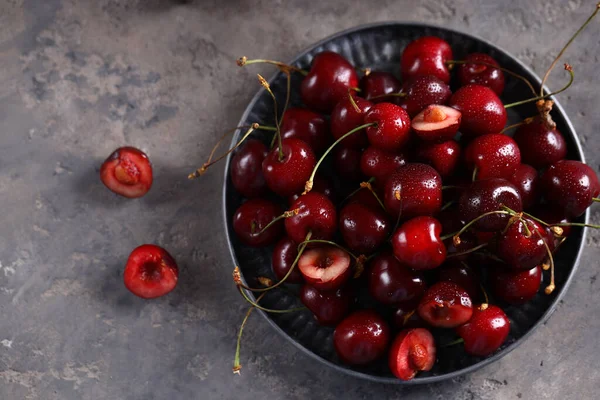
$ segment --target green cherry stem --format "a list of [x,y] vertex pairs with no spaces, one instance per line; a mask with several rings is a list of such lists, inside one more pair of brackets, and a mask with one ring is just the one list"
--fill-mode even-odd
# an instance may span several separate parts
[[528,99],[504,105],[505,109],[511,108],[517,106],[528,103],[533,102],[547,98],[553,96],[562,92],[569,88],[573,82],[574,78],[574,73],[569,64],[565,64],[565,70],[569,71],[570,77],[569,82],[561,89],[557,91],[544,95],[542,95]]
[[266,308],[253,301],[250,297],[246,294],[245,289],[238,285],[238,289],[241,294],[247,302],[256,308],[269,313],[275,313],[282,314],[292,312],[300,311],[305,309],[305,307],[300,307],[288,309],[272,309]]
[[600,198],[592,198],[593,202],[600,202]]
[[465,255],[469,254],[488,246],[488,243],[484,243],[470,249],[463,252],[450,254],[446,258],[448,259]]
[[286,211],[280,215],[276,217],[258,232],[255,234],[259,235],[263,233],[279,220],[292,217],[298,214],[299,212],[299,208],[294,209]]
[[264,63],[274,65],[278,67],[282,72],[288,71],[292,71],[297,72],[305,76],[308,76],[308,71],[280,62],[266,59],[256,59],[248,60],[246,56],[241,56],[236,62],[237,65],[241,67],[252,64],[260,63]]
[[278,139],[278,145],[279,161],[282,161],[284,157],[282,145],[282,140],[281,136],[280,123],[278,116],[278,106],[277,102],[276,97],[272,91],[268,82],[259,74],[257,74],[260,83],[270,95],[272,97],[274,106],[274,112],[276,128],[276,136]]
[[441,237],[442,241],[446,240],[450,238],[457,238],[463,233],[467,230],[475,223],[485,217],[492,215],[511,215],[510,211],[503,211],[499,210],[497,211],[492,211],[482,214],[475,218],[465,225],[462,229],[455,233],[445,235]]
[[305,241],[299,243],[298,246],[304,245],[305,246],[310,243],[314,243],[327,244],[336,247],[350,255],[354,260],[358,260],[359,257],[358,257],[348,250],[346,249],[342,246],[332,241],[320,239],[314,239],[312,240],[303,240]]
[[460,338],[457,339],[448,343],[444,344],[439,347],[443,348],[453,346],[464,342],[464,339]]
[[[239,375],[242,367],[240,361],[240,356],[241,340],[244,328],[251,314],[255,308],[254,306],[250,306],[240,326],[237,338],[236,349],[234,359],[233,373]],[[256,300],[257,304],[266,294],[266,293],[262,293]]]

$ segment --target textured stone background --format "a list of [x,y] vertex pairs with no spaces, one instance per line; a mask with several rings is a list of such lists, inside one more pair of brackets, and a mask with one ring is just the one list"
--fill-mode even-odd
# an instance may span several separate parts
[[[222,169],[217,167],[200,181],[188,182],[184,176],[204,159],[218,133],[235,123],[258,86],[251,70],[238,69],[233,62],[241,54],[287,60],[304,47],[332,33],[362,23],[389,20],[425,21],[475,33],[511,51],[541,74],[559,48],[593,8],[593,2],[578,0],[487,1],[449,0],[402,1],[291,1],[197,0],[186,6],[165,0],[0,0],[0,398],[5,399],[284,399],[398,399],[409,395],[416,399],[532,399],[595,398],[600,377],[597,272],[600,255],[600,234],[591,233],[577,278],[553,317],[518,349],[503,360],[469,376],[442,384],[405,389],[352,380],[318,364],[293,348],[260,318],[250,320],[242,355],[244,367],[241,377],[230,374],[236,332],[245,307],[231,283],[231,264],[222,228],[220,204]],[[598,170],[600,143],[594,139],[600,124],[597,76],[600,48],[598,19],[566,55],[577,74],[576,84],[560,98],[582,138],[590,164]],[[148,241],[167,247],[179,261],[181,274],[178,290],[163,299],[145,302],[129,294],[122,284],[122,268],[130,249]],[[98,180],[99,164],[113,149],[125,143],[143,148],[155,165],[155,186],[147,197],[129,202],[108,192]]]

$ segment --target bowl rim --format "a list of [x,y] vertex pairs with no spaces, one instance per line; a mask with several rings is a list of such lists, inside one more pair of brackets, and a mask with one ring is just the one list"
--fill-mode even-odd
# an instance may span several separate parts
[[[579,267],[581,257],[589,228],[584,227],[572,270],[551,305],[536,323],[521,337],[499,352],[472,365],[449,373],[421,378],[417,377],[408,381],[403,381],[394,377],[381,377],[358,371],[334,363],[320,356],[304,346],[281,328],[262,310],[256,309],[278,333],[284,337],[303,353],[339,372],[358,378],[380,383],[403,385],[416,385],[433,383],[455,378],[473,372],[502,358],[511,352],[524,342],[538,327],[546,322],[553,313],[564,296],[574,277]],[[483,43],[497,51],[507,55],[533,77],[539,87],[541,79],[530,67],[506,50],[476,35],[458,30],[428,23],[405,21],[383,21],[358,25],[332,34],[302,49],[288,64],[292,65],[311,51],[334,39],[364,30],[382,27],[396,26],[405,27],[432,28],[446,31],[452,34],[462,35]],[[224,171],[222,197],[222,213],[229,251],[234,265],[239,265],[233,246],[229,238],[231,234],[227,217],[227,197],[228,175],[231,159],[233,154],[229,154],[226,159]],[[567,114],[559,102],[552,96],[554,106],[562,115],[568,128],[572,131],[577,153],[585,164],[585,156],[579,138],[573,125]],[[249,102],[238,124],[239,127],[244,123],[261,95],[262,89],[259,89]],[[590,212],[588,207],[584,215],[584,223],[589,223]],[[275,72],[268,80],[269,84],[273,82],[281,72]],[[235,134],[230,144],[235,144]],[[244,284],[247,284],[242,274],[241,278]],[[254,294],[250,292],[251,298],[255,300]],[[546,92],[551,93],[546,86]]]

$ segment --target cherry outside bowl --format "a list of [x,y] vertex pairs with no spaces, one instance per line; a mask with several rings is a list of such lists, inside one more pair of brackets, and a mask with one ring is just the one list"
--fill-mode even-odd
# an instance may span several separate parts
[[[438,347],[438,358],[432,370],[418,375],[413,380],[405,382],[393,377],[387,366],[387,356],[379,363],[366,367],[353,367],[342,364],[335,353],[332,340],[333,328],[319,327],[309,311],[283,314],[267,314],[257,309],[276,330],[302,351],[320,362],[354,377],[385,383],[406,385],[438,382],[471,372],[498,360],[513,350],[550,316],[563,296],[576,271],[586,234],[586,229],[573,228],[573,232],[556,256],[556,290],[549,296],[541,291],[528,303],[519,307],[495,302],[503,307],[511,322],[511,329],[508,339],[498,352],[487,358],[474,357],[465,354],[460,344],[443,348],[438,345],[452,341],[456,336],[450,331],[433,331]],[[412,23],[386,22],[361,26],[338,33],[315,44],[299,54],[290,64],[309,70],[311,61],[317,53],[326,50],[340,53],[358,69],[369,67],[373,69],[391,72],[399,76],[401,52],[408,43],[421,36],[432,35],[445,39],[452,47],[455,59],[463,59],[468,53],[477,52],[490,54],[500,65],[526,77],[539,88],[540,78],[520,61],[495,45],[472,35],[434,26]],[[257,249],[243,245],[234,233],[231,225],[234,212],[244,199],[233,188],[229,173],[231,156],[226,161],[223,194],[223,206],[225,229],[229,242],[232,264],[240,267],[244,282],[258,287],[257,276],[273,276],[271,270],[272,247]],[[274,126],[272,100],[266,91],[261,89],[252,99],[237,126],[249,125],[254,122]],[[582,149],[574,128],[560,105],[557,101],[554,106],[553,118],[566,139],[569,150],[567,158],[584,161]],[[260,301],[265,307],[280,309],[302,306],[298,297],[286,290],[275,290]],[[505,104],[531,97],[531,93],[523,83],[506,74],[506,85],[502,99]],[[537,112],[532,104],[509,109],[509,125]],[[268,81],[279,100],[285,98],[285,75],[278,73]],[[292,81],[291,106],[301,106],[299,91],[301,76],[294,74]],[[255,136],[268,144],[272,133],[257,132]],[[262,73],[273,67],[252,65],[252,71]],[[239,131],[234,135],[232,146],[238,140],[243,132]],[[587,222],[590,211],[576,221]],[[549,283],[546,275],[542,288]],[[451,82],[454,91],[457,87]],[[232,61],[232,69],[236,68]]]

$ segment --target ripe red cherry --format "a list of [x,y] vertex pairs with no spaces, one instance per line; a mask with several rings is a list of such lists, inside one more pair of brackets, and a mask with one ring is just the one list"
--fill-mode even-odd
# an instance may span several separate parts
[[438,104],[443,105],[447,103],[452,94],[449,86],[441,80],[432,75],[417,77],[409,80],[404,83],[402,89],[402,93],[406,95],[400,99],[400,104],[408,113],[411,118],[413,118],[428,106],[434,104]]
[[436,268],[442,264],[446,257],[446,248],[440,237],[442,226],[440,222],[433,217],[425,216],[419,216],[405,222],[396,230],[392,236],[391,241],[395,257],[404,265],[416,270],[426,270]]
[[314,110],[326,113],[330,113],[336,104],[345,96],[347,96],[349,89],[358,87],[359,80],[354,68],[345,58],[338,54],[330,51],[324,51],[316,55],[312,62],[311,68],[308,74],[301,83],[300,92],[303,103]]
[[149,159],[145,153],[138,149],[131,147],[121,147],[114,151],[103,163],[100,170],[100,176],[101,180],[106,187],[115,193],[128,198],[136,198],[144,196],[150,189],[152,185],[153,179],[152,167]]
[[466,291],[472,300],[479,298],[480,289],[480,274],[476,269],[461,261],[449,261],[438,270],[438,281],[445,281],[455,283]]
[[300,257],[298,263],[298,267],[306,282],[318,290],[325,291],[337,290],[351,277],[352,271],[350,264],[351,260],[348,253],[334,246],[328,245],[320,247],[305,250]]
[[262,247],[273,243],[281,237],[283,225],[282,221],[278,221],[263,232],[261,232],[272,220],[279,216],[282,212],[281,208],[275,203],[269,200],[258,198],[250,199],[241,205],[236,211],[233,217],[233,228],[238,237],[244,244],[255,247]]
[[364,120],[365,123],[376,123],[376,125],[367,127],[366,130],[368,139],[370,144],[381,149],[392,152],[401,150],[410,138],[410,118],[406,111],[401,107],[391,103],[380,103],[372,106],[365,115]]
[[558,129],[554,128],[548,128],[542,118],[536,117],[533,122],[520,126],[515,133],[513,137],[518,146],[522,151],[522,162],[532,166],[537,169],[542,169],[547,167],[552,164],[565,158],[567,153],[567,147],[565,139]]
[[286,110],[285,115],[280,127],[282,139],[292,138],[301,140],[308,144],[315,154],[322,154],[331,143],[331,137],[329,133],[328,123],[323,116],[307,109],[301,108],[290,108]]
[[263,173],[267,184],[270,189],[278,195],[286,197],[302,191],[306,182],[309,178],[316,163],[316,161],[313,151],[307,143],[298,139],[284,139],[282,143],[283,159],[279,160],[279,153],[278,146],[274,147],[267,155],[262,165]]
[[362,254],[370,254],[380,247],[387,239],[391,229],[391,224],[387,215],[380,205],[374,208],[357,202],[353,202],[344,206],[340,212],[340,219],[339,224],[341,235],[349,250]]
[[[393,96],[385,97],[381,97],[388,94],[401,92],[401,82],[392,74],[387,72],[377,71],[373,71],[368,74],[363,76],[360,81],[361,95],[366,99],[375,103],[387,101],[392,102]],[[372,99],[376,97],[378,99]]]
[[471,53],[464,59],[468,63],[457,65],[457,75],[461,86],[472,84],[482,85],[490,88],[499,96],[502,94],[505,83],[504,73],[499,69],[487,65],[479,64],[484,63],[499,66],[499,64],[489,55],[482,53]]
[[266,193],[268,189],[265,180],[262,169],[262,164],[268,153],[267,147],[261,142],[255,139],[247,139],[242,148],[236,152],[231,161],[231,177],[233,185],[238,192],[245,197],[258,197]]
[[539,195],[539,179],[537,170],[526,164],[520,164],[515,171],[507,180],[513,184],[518,190],[521,196],[523,207],[526,210],[530,208],[537,203]]
[[[273,251],[272,258],[272,269],[278,281],[282,280],[289,271],[298,253],[298,245],[288,237],[283,237],[276,245]],[[304,280],[298,268],[295,268],[286,280],[285,282],[295,284],[303,283]]]
[[361,170],[361,159],[362,151],[342,146],[334,150],[334,168],[341,178],[347,181],[357,182],[362,180],[364,176]]
[[402,79],[406,80],[414,77],[432,75],[437,77],[447,84],[450,80],[450,73],[448,67],[445,62],[453,58],[452,50],[450,46],[447,42],[440,38],[432,36],[425,36],[410,42],[404,50],[401,57],[401,67]]
[[456,171],[461,159],[461,146],[454,140],[448,140],[440,143],[434,142],[422,142],[417,146],[416,155],[417,160],[431,166],[439,173],[442,178],[446,178],[452,176]]
[[[467,222],[471,221],[488,212],[496,211],[500,211],[503,205],[508,207],[517,212],[522,211],[522,204],[520,195],[516,187],[505,179],[497,178],[490,179],[473,182],[470,187],[464,190],[459,200],[459,213],[462,220]],[[494,232],[504,229],[509,219],[509,215],[497,214],[493,214],[482,218],[474,223],[474,228],[481,231]]]
[[409,163],[398,169],[387,179],[384,190],[384,201],[387,211],[396,219],[400,213],[403,219],[406,219],[421,215],[434,215],[440,210],[442,199],[442,182],[439,173],[429,165],[416,163]]
[[[551,206],[545,205],[536,208],[534,216],[550,225],[554,224],[567,223],[571,222],[564,215],[564,211],[563,211]],[[566,237],[571,233],[571,226],[561,226],[563,231],[561,236]]]
[[390,335],[389,328],[385,320],[372,310],[363,310],[355,312],[343,320],[336,328],[333,335],[333,340],[335,349],[340,359],[344,362],[351,365],[363,365],[368,364],[382,357],[386,352],[390,339]]
[[594,170],[582,162],[569,160],[561,160],[551,165],[541,177],[541,190],[548,203],[563,210],[567,217],[577,217],[583,214],[586,210],[593,202],[593,198],[597,198],[600,193],[600,184]]
[[486,134],[478,137],[469,143],[465,151],[465,161],[468,169],[471,174],[476,167],[477,171],[475,175],[478,180],[492,178],[503,178],[508,179],[516,170],[520,164],[521,160],[520,150],[517,145],[511,137],[501,134]]
[[[548,235],[548,231],[538,222],[527,217],[523,217],[522,220],[513,220],[507,228],[500,233],[497,242],[496,254],[512,267],[518,269],[530,269],[542,263],[548,256],[548,251],[544,243],[545,240],[548,246],[553,246],[553,237]],[[526,231],[525,224],[527,224],[527,228],[529,232]]]
[[376,256],[370,263],[368,273],[368,281],[369,292],[374,299],[379,302],[388,305],[398,305],[402,303],[418,300],[424,292],[426,286],[423,275],[404,266],[388,251],[384,251]]
[[[351,101],[349,96],[344,97],[335,106],[331,114],[330,122],[331,132],[334,139],[338,139],[353,129],[363,124],[366,112],[372,107],[372,103],[353,94],[352,95],[354,102],[360,111],[357,111]],[[369,145],[365,129],[354,133],[342,141],[341,144],[346,147],[356,149],[361,149]]]
[[507,120],[507,114],[503,104],[496,94],[490,88],[479,85],[468,85],[462,87],[451,96],[448,105],[460,111],[462,115],[460,130],[462,134],[468,137],[474,137],[486,134],[500,132],[506,124]]
[[499,307],[493,305],[483,304],[474,309],[472,318],[466,323],[455,330],[463,338],[465,351],[471,355],[484,357],[496,351],[505,341],[510,331],[510,322],[507,316]]
[[318,323],[323,326],[334,326],[344,319],[349,312],[354,299],[353,291],[347,286],[341,288],[336,291],[321,292],[309,285],[302,285],[299,296],[301,301],[313,314]]
[[[311,191],[323,194],[333,203],[337,202],[336,201],[336,191],[333,182],[329,178],[322,175],[317,175],[313,182],[313,186]],[[292,204],[300,197],[301,193],[297,193],[288,197],[288,204]]]
[[416,374],[420,371],[430,371],[434,364],[436,359],[436,349],[433,337],[427,329],[419,328],[403,330],[393,341],[389,354],[389,365],[393,374],[398,378],[405,381],[413,379]]
[[411,124],[413,130],[420,139],[427,141],[444,141],[454,138],[459,128],[461,120],[461,113],[453,108],[441,105],[430,105],[413,118]]
[[494,296],[510,304],[518,305],[526,303],[536,295],[540,287],[542,279],[542,270],[540,265],[528,270],[514,270],[500,266],[491,269],[489,278]]
[[285,219],[285,228],[290,238],[297,243],[303,242],[309,232],[312,232],[311,239],[317,239],[328,240],[332,238],[337,226],[337,215],[335,207],[331,201],[323,194],[312,191],[299,197],[290,207],[291,210],[299,210],[298,214]]
[[433,327],[452,328],[462,325],[472,317],[473,309],[471,299],[466,291],[454,283],[450,282],[438,282],[426,290],[426,291],[418,306],[418,314]]
[[147,299],[160,297],[172,291],[176,286],[178,279],[178,267],[173,257],[164,249],[158,246],[149,244],[145,244],[134,249],[130,255],[127,262],[124,273],[124,282],[127,289],[137,296]]
[[418,301],[409,301],[409,302],[396,305],[392,317],[392,323],[395,328],[399,330],[405,329],[416,328],[422,328],[427,327],[427,323],[420,317],[416,309],[418,305]]
[[373,177],[377,180],[375,181],[384,183],[389,176],[397,169],[405,165],[407,161],[405,157],[402,153],[390,152],[383,150],[373,146],[370,146],[362,152],[360,164],[361,170],[363,174],[369,177]]

